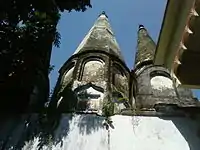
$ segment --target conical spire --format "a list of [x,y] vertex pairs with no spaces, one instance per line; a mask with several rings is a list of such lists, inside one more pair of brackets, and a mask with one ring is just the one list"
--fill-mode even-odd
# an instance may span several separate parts
[[137,50],[135,62],[135,67],[141,63],[149,60],[153,60],[156,47],[156,44],[155,43],[149,35],[147,31],[143,25],[139,25],[138,33]]
[[113,32],[109,23],[108,17],[105,12],[104,10],[99,16],[93,26],[86,35],[81,43],[76,50],[74,54],[76,54],[85,51],[94,50],[98,50],[105,51],[109,53],[113,54],[123,60],[123,58],[121,54],[120,49],[116,40]]

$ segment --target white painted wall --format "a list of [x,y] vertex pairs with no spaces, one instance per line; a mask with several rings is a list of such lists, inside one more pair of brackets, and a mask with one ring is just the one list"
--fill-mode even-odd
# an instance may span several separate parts
[[[198,127],[197,121],[192,120],[185,118],[169,118],[147,117],[137,116],[133,117],[125,116],[121,116],[117,115],[112,117],[114,129],[110,128],[109,131],[104,128],[102,124],[104,118],[93,115],[75,115],[71,120],[69,115],[63,115],[59,126],[55,132],[57,136],[68,129],[68,135],[62,138],[64,144],[53,145],[52,150],[200,150],[200,139],[197,135]],[[36,137],[34,141],[30,142],[25,145],[24,150],[30,145],[34,146],[30,150],[36,150],[39,143],[38,139]],[[68,122],[69,126],[65,124]],[[46,150],[48,146],[45,148]]]

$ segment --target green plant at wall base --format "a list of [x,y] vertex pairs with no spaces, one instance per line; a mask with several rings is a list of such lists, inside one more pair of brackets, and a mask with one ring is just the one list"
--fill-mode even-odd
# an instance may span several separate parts
[[126,96],[125,98],[123,92],[119,90],[114,86],[113,87],[113,93],[118,93],[122,96],[124,96],[117,99],[123,99],[128,101],[128,98]]
[[107,101],[103,103],[103,106],[102,110],[103,114],[105,117],[109,117],[113,115],[114,115],[114,103],[111,102],[111,101]]
[[118,98],[117,101],[122,102],[128,102],[130,100],[126,97],[121,97],[123,98]]

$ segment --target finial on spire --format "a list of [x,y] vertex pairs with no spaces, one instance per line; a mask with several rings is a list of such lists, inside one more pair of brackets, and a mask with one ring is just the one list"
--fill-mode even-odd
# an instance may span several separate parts
[[108,17],[105,11],[101,11],[103,12],[98,16],[105,15],[108,19]]
[[141,29],[145,29],[144,25],[140,24],[139,27],[139,31]]

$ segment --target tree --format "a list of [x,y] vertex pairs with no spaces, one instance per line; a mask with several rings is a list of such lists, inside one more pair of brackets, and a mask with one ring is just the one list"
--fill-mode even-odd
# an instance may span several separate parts
[[48,78],[48,71],[52,46],[52,44],[59,47],[59,42],[60,36],[56,29],[57,24],[60,18],[59,10],[63,11],[65,10],[69,11],[73,10],[81,11],[85,11],[87,6],[91,7],[89,0],[54,0],[29,0],[25,1],[19,0],[2,0],[0,3],[0,43],[0,66],[1,70],[0,77],[0,89],[3,94],[1,94],[0,98],[3,102],[2,108],[9,110],[13,110],[17,109],[22,111],[26,111],[30,101],[30,95],[33,91],[35,85],[39,84],[40,80],[45,80],[44,85],[40,84],[40,92],[43,92],[44,95],[42,99],[39,103],[35,102],[41,106],[35,106],[40,109],[48,98],[49,87]]

